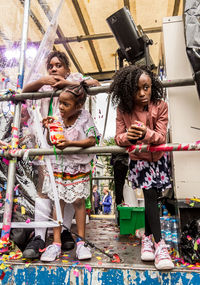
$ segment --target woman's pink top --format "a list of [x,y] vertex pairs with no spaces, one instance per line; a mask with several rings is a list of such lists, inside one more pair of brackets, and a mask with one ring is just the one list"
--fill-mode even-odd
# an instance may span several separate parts
[[[116,134],[115,139],[116,143],[120,146],[130,146],[131,144],[127,138],[127,132],[129,127],[134,124],[135,120],[143,122],[147,126],[147,131],[145,137],[141,140],[140,140],[135,144],[152,144],[157,145],[161,144],[166,143],[167,128],[168,122],[168,107],[167,103],[163,101],[160,101],[155,105],[152,103],[149,104],[148,111],[138,111],[134,110],[131,114],[121,112],[117,108],[116,129]],[[145,153],[130,153],[130,158],[133,160],[158,161],[163,155],[163,152],[155,152],[153,153],[149,152]]]

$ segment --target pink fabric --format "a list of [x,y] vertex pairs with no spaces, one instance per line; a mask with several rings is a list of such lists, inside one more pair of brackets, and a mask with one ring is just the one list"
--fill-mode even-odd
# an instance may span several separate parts
[[[135,122],[135,120],[143,122],[147,127],[147,132],[143,140],[139,140],[136,144],[153,144],[157,145],[161,144],[166,143],[166,139],[168,120],[168,106],[166,102],[160,101],[155,105],[151,103],[149,105],[148,111],[134,111],[130,114],[120,112],[117,108],[116,129],[116,134],[115,139],[116,143],[120,146],[130,146],[131,144],[127,138],[127,131],[130,126]],[[130,158],[133,160],[137,160],[156,161],[160,159],[163,155],[163,152],[158,152],[152,153],[140,153],[130,154]]]

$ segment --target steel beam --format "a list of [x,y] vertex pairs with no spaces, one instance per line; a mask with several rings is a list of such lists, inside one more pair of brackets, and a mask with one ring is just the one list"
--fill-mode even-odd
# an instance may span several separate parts
[[[90,33],[82,13],[81,9],[77,0],[72,0],[72,2],[73,4],[79,19],[82,27],[86,35],[89,35]],[[102,73],[102,70],[99,59],[98,60],[98,56],[93,43],[91,40],[88,40],[88,43],[92,52],[93,56],[95,60],[95,62],[100,73],[101,71]]]
[[[55,39],[55,44],[59,44],[67,42],[79,42],[91,40],[97,40],[102,39],[113,38],[114,37],[112,33],[100,33],[102,34],[87,35],[83,35],[72,37],[67,37],[59,38]],[[147,34],[152,33],[158,33],[162,32],[162,27],[149,27],[151,28],[147,28],[143,29],[143,32]]]
[[130,5],[129,0],[124,0],[124,6],[126,6],[130,11]]
[[179,11],[180,3],[182,1],[179,0],[175,0],[174,2],[174,6],[172,16],[177,16]]
[[115,70],[111,70],[111,71],[93,72],[89,73],[85,73],[85,76],[90,76],[95,79],[99,81],[106,81],[111,80],[111,79],[114,75],[116,71]]
[[100,176],[96,177],[94,176],[90,179],[95,180],[113,180],[114,178],[114,176]]
[[59,44],[67,42],[79,42],[91,40],[97,40],[102,39],[113,38],[113,34],[109,33],[103,33],[101,34],[87,35],[83,35],[72,37],[67,37],[59,38],[55,39],[54,44]]
[[[73,42],[80,42],[92,40],[98,40],[103,39],[114,38],[113,34],[111,33],[102,33],[98,34],[88,35],[83,35],[71,37],[64,37],[66,36],[60,37],[55,39],[54,44],[63,44]],[[45,31],[39,21],[35,15],[31,10],[30,12],[30,16],[33,20],[36,25],[43,35],[45,32]],[[147,34],[152,33],[158,33],[162,32],[162,27],[157,27],[153,28],[147,28],[142,31]],[[40,45],[41,41],[34,41],[32,43]],[[3,49],[7,46],[3,45],[0,45],[0,49]],[[0,31],[0,36],[2,35],[3,38],[5,38],[5,34],[4,36]],[[14,44],[18,44],[20,43],[19,41],[15,41]],[[22,3],[24,1],[22,0],[18,0]],[[7,40],[11,41],[8,39],[7,39]]]

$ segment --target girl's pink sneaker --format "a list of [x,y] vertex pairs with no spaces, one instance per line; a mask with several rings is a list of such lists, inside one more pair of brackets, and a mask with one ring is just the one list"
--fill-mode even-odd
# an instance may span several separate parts
[[174,267],[174,265],[168,252],[167,247],[163,239],[159,243],[155,243],[155,267],[159,270],[166,270],[173,269]]
[[141,254],[141,260],[146,261],[153,261],[155,258],[154,249],[152,241],[152,235],[147,236],[143,235],[142,239]]

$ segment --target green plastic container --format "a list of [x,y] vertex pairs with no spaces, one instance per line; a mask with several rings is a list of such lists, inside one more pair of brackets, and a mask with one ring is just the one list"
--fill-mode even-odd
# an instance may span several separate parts
[[117,208],[119,212],[120,232],[121,235],[129,234],[133,234],[134,235],[136,230],[142,228],[144,228],[145,224],[145,222],[144,207],[123,207],[117,206]]

